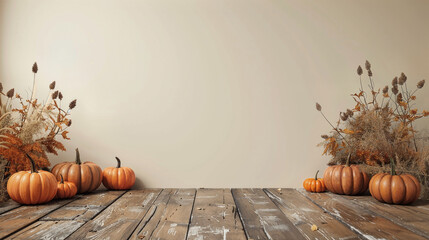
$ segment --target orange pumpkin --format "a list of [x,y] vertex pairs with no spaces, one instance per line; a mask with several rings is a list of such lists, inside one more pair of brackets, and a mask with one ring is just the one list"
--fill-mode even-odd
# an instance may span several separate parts
[[386,173],[379,173],[374,176],[369,183],[369,187],[371,195],[376,199],[381,202],[397,204],[409,204],[417,200],[420,194],[421,187],[419,181],[413,176],[409,174],[405,174],[397,175],[394,169],[394,164],[392,159],[391,161],[392,169],[390,174]]
[[361,194],[367,191],[369,183],[369,177],[366,173],[361,171],[357,165],[353,165],[349,166],[350,154],[347,160],[346,165],[337,165],[328,167],[325,172],[323,179],[327,189],[332,193],[350,195],[354,195]]
[[64,181],[62,174],[60,174],[61,180],[57,185],[57,191],[56,198],[61,199],[71,198],[76,195],[77,191],[77,189],[76,185],[72,182]]
[[22,204],[40,204],[48,202],[54,198],[57,192],[57,182],[54,175],[49,172],[41,170],[37,171],[34,162],[32,158],[27,154],[27,156],[31,163],[31,171],[21,171],[14,174],[10,177],[7,183],[7,191],[10,197],[15,201]]
[[310,192],[317,192],[317,193],[326,191],[326,188],[324,182],[322,178],[317,178],[317,177],[319,170],[316,173],[315,178],[307,178],[303,183],[304,189]]
[[93,191],[97,189],[101,185],[102,179],[102,171],[100,167],[94,163],[90,162],[86,162],[82,163],[80,159],[79,149],[76,149],[76,162],[66,162],[60,163],[56,165],[52,168],[52,172],[56,177],[59,182],[61,174],[65,181],[73,182],[76,186],[79,193],[85,193]]
[[121,163],[120,159],[116,156],[117,163],[117,167],[109,167],[103,170],[103,184],[107,189],[116,190],[122,190],[129,189],[134,185],[135,181],[135,175],[134,171],[130,168],[126,167],[121,167]]

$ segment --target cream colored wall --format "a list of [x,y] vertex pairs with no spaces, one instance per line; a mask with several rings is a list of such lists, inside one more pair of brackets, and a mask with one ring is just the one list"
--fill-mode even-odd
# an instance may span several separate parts
[[[124,164],[136,170],[139,187],[300,187],[304,178],[313,176],[316,169],[325,170],[328,158],[321,157],[322,149],[315,146],[320,142],[320,135],[331,129],[314,108],[314,102],[319,101],[330,119],[335,120],[338,112],[354,104],[348,96],[359,88],[355,68],[367,59],[372,62],[377,86],[383,86],[402,71],[408,75],[410,84],[429,77],[429,1],[261,1],[250,0],[218,1],[129,0],[123,1],[101,0],[94,1],[0,0],[0,79],[6,89],[13,87],[24,95],[30,91],[32,74],[30,70],[34,60],[39,64],[38,84],[40,96],[45,97],[47,85],[55,80],[67,99],[78,98],[78,106],[73,113],[72,140],[66,142],[67,152],[52,158],[52,163],[73,160],[75,146],[79,147],[84,160],[93,161],[104,167],[114,165],[114,156],[122,157]],[[427,102],[420,104],[429,108],[428,91],[420,95]],[[421,125],[429,126],[428,120]]]

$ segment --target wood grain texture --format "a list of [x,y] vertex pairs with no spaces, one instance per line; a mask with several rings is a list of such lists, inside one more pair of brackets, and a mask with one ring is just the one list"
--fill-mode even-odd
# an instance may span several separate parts
[[59,240],[67,238],[71,234],[84,224],[84,222],[78,221],[38,221],[5,239],[52,239]]
[[84,195],[79,195],[76,200],[68,204],[63,207],[52,212],[40,220],[78,220],[86,222],[86,221],[90,220],[97,214],[103,210],[113,202],[125,193],[125,191],[99,191],[91,193]]
[[8,200],[4,202],[0,203],[0,215],[6,212],[19,207],[20,206],[21,206],[20,204],[16,202],[11,199]]
[[236,211],[235,203],[230,189],[198,189],[196,196],[192,215],[192,219],[188,233],[188,239],[196,240],[203,239],[213,240],[216,239],[232,239],[237,240],[246,239],[245,233],[240,219]]
[[343,201],[350,201],[358,205],[375,213],[388,219],[396,224],[406,228],[411,231],[422,236],[429,237],[429,211],[425,210],[424,206],[429,207],[429,203],[421,201],[415,203],[415,205],[397,205],[381,203],[371,197],[367,196],[343,196],[345,200]]
[[127,192],[93,219],[86,223],[69,237],[69,239],[127,239],[132,233],[146,213],[161,191],[160,189],[147,189],[143,190],[132,190]]
[[[307,239],[359,239],[359,236],[329,214],[325,212],[319,207],[313,203],[311,201],[294,189],[281,189],[280,191],[277,189],[265,189],[265,191],[270,198],[277,206],[300,231]],[[313,224],[318,227],[318,231],[312,231],[311,228]]]
[[415,240],[422,239],[426,239],[421,236],[416,234],[409,230],[396,224],[389,220],[373,212],[350,201],[346,201],[343,197],[330,193],[308,193],[303,189],[299,189],[299,191],[317,205],[335,217],[339,221],[346,225],[355,232],[365,239],[381,239],[385,238],[390,239],[411,239]]
[[5,237],[35,222],[39,219],[43,217],[53,211],[65,205],[73,200],[69,199],[67,200],[58,200],[52,201],[46,204],[33,206],[26,206],[24,205],[19,207],[0,215],[0,239]]
[[195,189],[164,189],[149,210],[147,214],[136,229],[130,239],[186,239],[189,224],[196,191]]
[[233,189],[232,193],[244,227],[246,234],[249,239],[305,239],[298,229],[293,224],[277,207],[263,191],[262,189]]

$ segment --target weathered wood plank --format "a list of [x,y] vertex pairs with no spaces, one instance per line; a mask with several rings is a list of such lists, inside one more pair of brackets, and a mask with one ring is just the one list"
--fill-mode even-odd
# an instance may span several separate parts
[[144,190],[132,190],[127,192],[93,219],[89,221],[71,235],[70,234],[69,239],[126,239],[130,236],[141,220],[145,215],[152,204],[162,190],[160,189],[146,189]]
[[194,202],[196,189],[165,189],[154,203],[148,213],[141,222],[133,234],[130,239],[185,239],[188,229],[192,208]]
[[85,222],[92,219],[96,215],[125,193],[125,191],[107,191],[98,191],[84,195],[78,196],[76,200],[68,204],[63,207],[52,212],[40,220],[81,220]]
[[0,215],[0,238],[3,238],[31,224],[53,211],[61,207],[74,200],[75,199],[69,199],[65,200],[55,200],[48,203],[42,205],[28,206],[24,205]]
[[371,197],[367,196],[341,196],[347,201],[352,201],[353,203],[358,205],[375,213],[388,219],[396,224],[406,228],[415,233],[420,235],[429,237],[429,213],[424,211],[423,206],[428,206],[429,202],[420,201],[419,205],[397,205],[387,204],[381,203]]
[[232,193],[244,227],[246,234],[249,239],[305,239],[299,231],[293,224],[277,207],[263,191],[262,189],[233,189]]
[[[299,192],[294,189],[281,189],[280,191],[276,189],[265,189],[264,190],[270,198],[277,206],[291,221],[307,239],[359,239],[358,235],[356,234],[340,222],[313,203]],[[318,227],[318,231],[312,231],[310,227],[314,224]]]
[[9,239],[22,239],[48,237],[47,239],[64,239],[77,230],[81,226],[91,219],[97,214],[103,210],[114,201],[125,193],[125,191],[107,191],[98,191],[84,195],[80,195],[76,197],[76,200],[50,213],[38,221],[19,231],[12,235]]
[[387,238],[390,239],[411,239],[415,240],[422,239],[427,239],[416,234],[405,228],[400,226],[385,218],[380,216],[373,212],[350,201],[347,201],[344,197],[329,193],[308,193],[303,189],[299,189],[298,191],[324,210],[328,212],[338,220],[348,226],[352,230],[359,234],[362,238],[369,239]]
[[69,221],[38,221],[34,223],[20,231],[5,239],[52,239],[59,240],[67,238],[71,234],[84,224],[86,222],[80,221]]
[[4,202],[0,203],[0,215],[6,212],[19,207],[20,206],[21,206],[20,204],[16,202],[11,199],[8,200]]
[[241,239],[245,240],[246,238],[243,227],[236,211],[235,203],[232,197],[231,190],[229,189],[198,189],[196,196],[190,225],[187,239],[193,239],[197,240],[202,239],[235,239],[239,240]]

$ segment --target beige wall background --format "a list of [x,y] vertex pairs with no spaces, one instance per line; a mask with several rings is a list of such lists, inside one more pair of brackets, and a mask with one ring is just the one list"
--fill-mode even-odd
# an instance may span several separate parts
[[[51,158],[52,164],[74,160],[74,148],[79,147],[83,160],[97,162],[102,168],[115,165],[114,155],[122,158],[124,165],[134,169],[138,178],[137,187],[300,187],[305,177],[312,177],[317,169],[325,170],[328,157],[321,157],[322,149],[316,146],[321,140],[320,136],[331,129],[315,109],[315,101],[321,103],[328,118],[335,121],[340,111],[354,104],[349,94],[358,90],[357,66],[367,59],[371,61],[377,87],[383,87],[402,71],[408,75],[410,85],[429,76],[429,1],[338,1],[328,0],[318,1],[194,0],[127,0],[123,1],[101,0],[86,1],[20,0],[0,0],[0,80],[7,90],[13,87],[24,96],[30,93],[32,81],[31,67],[34,61],[39,63],[38,85],[40,98],[46,98],[48,84],[54,79],[68,101],[78,98],[78,106],[72,114],[71,140],[64,143],[69,150]],[[429,98],[427,89],[418,95],[420,105],[429,109]],[[429,127],[429,121],[420,121],[420,126]]]

